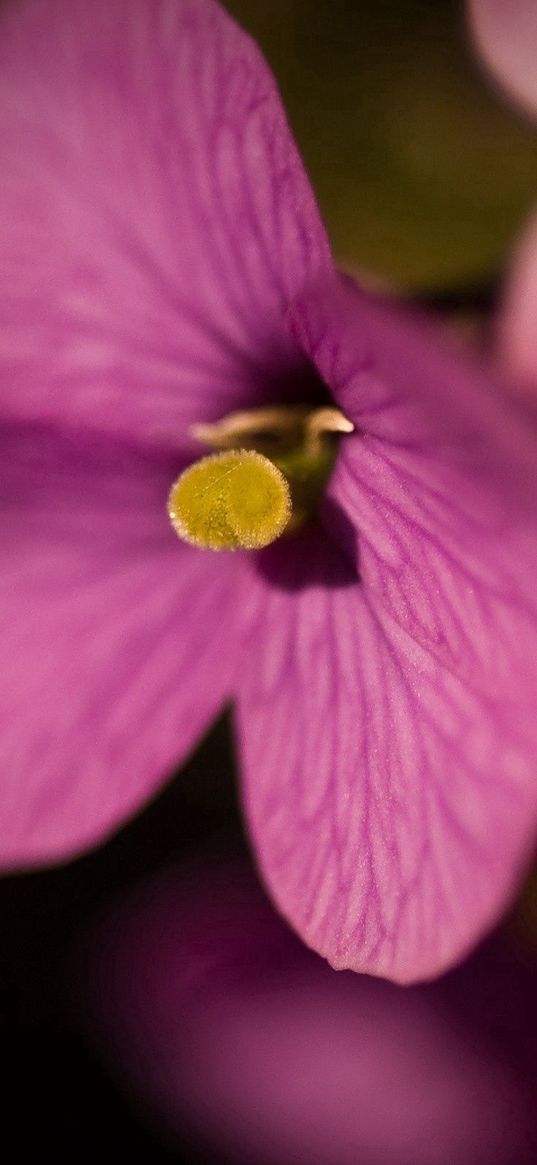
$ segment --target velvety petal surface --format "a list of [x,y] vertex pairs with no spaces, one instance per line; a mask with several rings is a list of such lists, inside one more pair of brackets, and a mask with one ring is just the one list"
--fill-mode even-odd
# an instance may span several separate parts
[[0,433],[3,476],[0,623],[2,666],[0,670],[0,862],[5,869],[64,858],[104,838],[149,797],[187,753],[229,695],[236,652],[235,614],[240,610],[240,559],[222,555],[215,571],[207,556],[180,543],[169,526],[165,505],[167,489],[177,467],[170,458],[141,453],[120,442],[60,437],[45,427],[2,426]]
[[298,362],[296,350],[281,328],[281,318],[291,296],[330,262],[325,235],[271,76],[256,46],[213,0],[19,0],[3,5],[0,16],[0,269],[0,368],[3,410],[17,416],[86,426],[159,444],[176,445],[192,420],[217,416],[237,405],[274,396],[274,378]]
[[[535,1031],[532,983],[512,966],[509,1002],[503,990],[505,976],[484,959],[452,978],[452,999],[443,997],[444,984],[410,990],[346,973],[337,974],[299,943],[275,915],[242,869],[173,869],[141,887],[129,899],[115,903],[86,942],[83,960],[84,1000],[88,1033],[132,1097],[141,1095],[158,1131],[190,1133],[211,1158],[268,1165],[455,1165],[521,1165],[533,1160],[526,1133],[534,1123],[530,1095],[531,1057],[522,1059],[516,1040]],[[485,999],[463,1013],[469,979]],[[501,1046],[506,1034],[516,1046],[514,1055]]]
[[537,614],[534,583],[537,576],[536,439],[496,386],[463,366],[430,329],[342,285],[306,298],[295,313],[295,330],[357,432],[342,442],[325,515],[325,527],[360,574],[356,582],[312,565],[324,552],[314,539],[296,555],[301,586],[292,589],[290,564],[286,585],[259,592],[256,628],[262,647],[243,676],[241,719],[247,806],[261,867],[281,910],[306,940],[334,964],[408,981],[437,974],[461,955],[505,909],[533,845],[537,828]]
[[471,25],[478,49],[494,75],[513,97],[533,113],[537,115],[537,7],[533,0],[468,0]]

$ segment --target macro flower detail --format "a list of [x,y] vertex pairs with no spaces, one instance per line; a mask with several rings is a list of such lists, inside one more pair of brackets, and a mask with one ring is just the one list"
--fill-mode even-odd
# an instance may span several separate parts
[[[153,794],[228,700],[235,698],[246,813],[260,867],[276,903],[302,937],[335,964],[406,981],[435,974],[459,957],[505,909],[534,843],[537,819],[536,434],[507,393],[479,368],[463,364],[431,327],[365,294],[334,270],[326,236],[268,69],[254,44],[212,0],[30,0],[3,8],[0,23],[2,325],[0,343],[3,490],[1,861],[9,869],[64,859],[103,839]],[[178,541],[166,512],[172,486],[204,455],[230,418],[274,409],[280,419],[291,410],[342,417],[344,426],[312,448],[298,443],[283,475],[297,492],[296,456],[305,466],[297,527],[263,550],[219,554]],[[230,496],[218,485],[219,520],[228,523]],[[195,491],[179,521],[192,515]]]
[[328,407],[311,409],[298,406],[283,407],[232,414],[213,425],[195,425],[192,430],[194,435],[224,451],[207,456],[187,468],[173,485],[168,502],[168,512],[176,534],[191,544],[215,550],[256,549],[269,545],[285,533],[294,533],[314,516],[335,462],[337,434],[353,432],[354,426],[337,409]]
[[270,461],[254,451],[234,450],[228,453],[216,454],[202,459],[186,469],[172,488],[169,500],[169,513],[172,524],[179,536],[192,545],[214,550],[259,549],[274,542],[284,531],[290,518],[290,504],[289,489],[285,478]]

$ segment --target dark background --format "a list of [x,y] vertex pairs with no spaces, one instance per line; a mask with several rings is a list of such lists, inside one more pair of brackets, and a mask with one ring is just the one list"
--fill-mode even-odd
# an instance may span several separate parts
[[156,1163],[206,1160],[191,1143],[168,1149],[147,1132],[143,1113],[119,1092],[85,1039],[84,992],[79,983],[79,941],[84,939],[86,926],[118,893],[181,856],[207,847],[245,849],[235,795],[229,718],[222,718],[195,755],[153,804],[100,850],[63,868],[5,878],[0,884],[0,996],[3,1052],[7,1070],[7,1088],[2,1090],[6,1145],[10,1145],[10,1125],[17,1161],[98,1161],[103,1155],[119,1161],[133,1158]]

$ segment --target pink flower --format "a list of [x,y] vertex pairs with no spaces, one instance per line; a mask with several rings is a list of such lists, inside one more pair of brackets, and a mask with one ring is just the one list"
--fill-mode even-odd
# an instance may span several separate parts
[[[1,183],[0,200],[3,523],[0,845],[5,868],[62,860],[103,839],[152,795],[231,696],[235,696],[246,812],[262,873],[278,906],[303,938],[336,965],[409,980],[434,974],[461,956],[506,907],[534,844],[537,808],[536,436],[502,391],[476,368],[464,366],[428,327],[365,295],[334,272],[325,233],[268,70],[256,48],[212,0],[29,0],[4,6],[0,17]],[[166,501],[173,480],[201,451],[191,427],[264,404],[317,403],[325,393],[351,422],[316,520],[261,552],[218,555],[179,543],[167,520]]]
[[82,1006],[93,1042],[139,1107],[140,1097],[156,1129],[191,1135],[204,1144],[212,1161],[215,1149],[231,1161],[273,1165],[402,1165],[518,1165],[535,1160],[535,1058],[525,1050],[534,1048],[535,1018],[533,977],[511,957],[506,943],[482,953],[449,980],[428,988],[406,989],[343,973],[337,975],[295,941],[240,869],[218,868],[208,872],[171,870],[116,904],[91,934],[84,956]]

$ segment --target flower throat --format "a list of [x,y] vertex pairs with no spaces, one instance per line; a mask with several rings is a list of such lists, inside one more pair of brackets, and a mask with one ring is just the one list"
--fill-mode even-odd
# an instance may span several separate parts
[[275,406],[232,413],[213,424],[197,424],[190,429],[193,436],[214,451],[189,466],[172,485],[168,501],[168,514],[179,538],[196,546],[214,550],[259,549],[300,529],[316,512],[335,461],[339,437],[353,431],[353,425],[334,407]]

